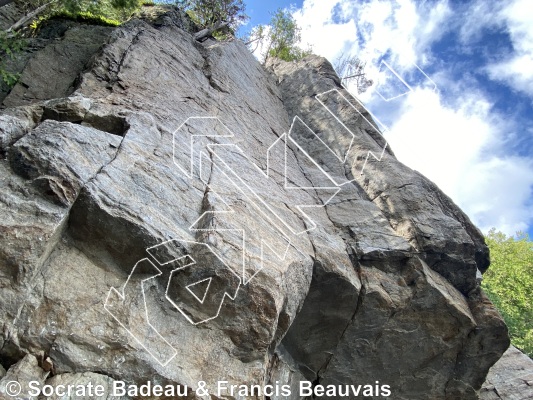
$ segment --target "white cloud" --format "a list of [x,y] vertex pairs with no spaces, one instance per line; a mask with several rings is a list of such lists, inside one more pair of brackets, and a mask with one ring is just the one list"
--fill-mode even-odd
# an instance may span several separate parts
[[482,230],[487,231],[493,226],[509,234],[513,234],[519,230],[527,230],[529,223],[533,222],[533,205],[528,205],[533,184],[533,160],[520,157],[507,156],[502,154],[501,120],[491,113],[491,104],[481,97],[473,96],[458,99],[454,108],[443,105],[437,92],[426,90],[419,90],[408,95],[403,103],[399,118],[388,133],[386,137],[399,160],[422,173],[437,184],[447,194],[475,221]]
[[[533,158],[513,156],[506,152],[510,130],[516,123],[494,112],[494,106],[477,87],[477,83],[466,74],[459,82],[451,77],[444,66],[434,74],[439,77],[439,82],[449,83],[444,94],[421,87],[387,105],[386,114],[393,119],[386,137],[399,160],[429,177],[446,193],[486,232],[492,226],[509,234],[526,229],[533,224]],[[302,8],[294,14],[302,29],[303,41],[313,44],[314,52],[332,60],[344,49],[352,47],[352,53],[371,62],[388,51],[399,66],[415,63],[422,67],[434,59],[429,46],[451,30],[460,30],[460,45],[467,46],[469,42],[479,40],[486,29],[500,29],[507,24],[516,54],[512,60],[490,66],[493,79],[505,80],[521,90],[533,90],[533,66],[531,60],[533,37],[533,15],[524,6],[529,0],[516,0],[508,7],[503,2],[479,0],[461,8],[462,13],[452,10],[448,1],[378,0],[355,2],[348,0],[305,0]],[[379,114],[380,109],[373,109],[372,92],[362,98],[371,111]],[[378,66],[369,64],[368,71],[371,75],[378,73]],[[341,18],[332,16],[340,11]]]
[[[254,27],[251,32],[251,37],[253,41],[249,43],[248,47],[252,53],[260,62],[264,62],[266,58],[267,53],[271,44],[270,34],[272,27],[269,25],[263,25],[258,27]],[[259,33],[260,29],[263,32]]]
[[386,137],[399,160],[422,173],[435,182],[452,198],[458,199],[458,186],[463,175],[477,159],[480,151],[491,139],[493,133],[485,119],[488,113],[489,105],[485,102],[472,99],[465,99],[460,109],[451,109],[442,105],[438,93],[427,90],[417,90],[407,95],[402,105],[399,118],[391,128]]
[[459,183],[458,192],[459,201],[464,204],[465,211],[479,226],[485,232],[494,227],[508,234],[514,234],[519,231],[527,231],[533,219],[533,206],[531,202],[533,182],[533,160],[522,157],[505,156],[501,157],[494,156],[485,160],[479,160],[471,165]]
[[[353,55],[357,53],[360,57],[370,62],[390,50],[398,57],[398,61],[402,64],[425,62],[424,51],[433,41],[438,40],[443,33],[442,22],[452,13],[447,1],[442,1],[434,5],[423,4],[419,6],[411,0],[370,1],[357,3],[350,0],[305,0],[301,9],[296,10],[293,15],[302,29],[302,41],[304,45],[308,43],[312,44],[314,52],[332,60],[348,47]],[[341,21],[333,21],[334,10],[340,11]],[[365,44],[361,49],[358,45],[359,39]],[[418,38],[413,34],[418,31]]]
[[353,19],[340,23],[335,23],[333,19],[334,8],[339,2],[335,0],[305,0],[302,8],[295,11],[293,15],[301,29],[301,46],[306,49],[307,44],[311,44],[313,48],[313,52],[332,60],[341,53],[347,43],[352,47],[357,45],[357,32],[355,23]]
[[488,66],[486,69],[490,78],[496,80],[506,83],[516,90],[523,92],[532,97],[533,97],[533,13],[531,9],[531,0],[516,0],[506,5],[498,14],[499,19],[505,23],[512,42],[514,52],[509,60],[505,60]]
[[460,10],[461,15],[453,22],[454,27],[459,33],[459,38],[463,44],[468,44],[479,40],[484,32],[491,29],[500,28],[504,25],[501,15],[503,9],[506,3],[500,0],[476,0],[469,3],[465,3],[464,9]]

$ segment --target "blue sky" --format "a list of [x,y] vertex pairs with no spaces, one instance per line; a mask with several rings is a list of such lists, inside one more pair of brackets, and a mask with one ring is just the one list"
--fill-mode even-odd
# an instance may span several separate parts
[[302,1],[292,1],[292,2],[285,0],[271,0],[269,1],[249,0],[245,1],[246,7],[246,13],[250,18],[250,22],[249,26],[252,26],[260,24],[267,24],[270,19],[270,14],[274,12],[279,8],[285,9],[291,7],[291,5],[295,7],[302,7]]
[[[367,72],[377,83],[359,98],[384,126],[384,135],[400,160],[433,180],[457,203],[484,232],[493,227],[508,234],[521,230],[533,235],[533,14],[530,0],[482,0],[462,1],[440,0],[341,0],[265,1],[247,0],[247,12],[251,19],[244,31],[257,24],[269,22],[270,13],[279,7],[291,9],[302,30],[302,46],[311,45],[315,53],[334,61],[341,53],[355,54],[367,62]],[[397,98],[385,97],[385,93],[399,90],[400,86],[406,88]],[[402,77],[407,85],[393,81],[395,76]]]

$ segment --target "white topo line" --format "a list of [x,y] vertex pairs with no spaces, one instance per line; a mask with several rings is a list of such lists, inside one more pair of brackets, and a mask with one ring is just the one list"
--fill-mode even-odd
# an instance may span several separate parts
[[[271,207],[248,185],[242,179],[236,182],[230,178],[231,174],[240,177],[222,158],[216,158],[220,162],[216,167],[221,168],[224,173],[238,188],[240,184],[247,186],[240,188],[249,202],[249,195],[258,199],[261,204],[268,209],[269,213],[275,215],[289,230],[290,234],[300,234],[316,228],[316,223],[309,218],[302,209],[309,207],[324,207],[332,200],[345,184],[354,181],[344,182],[339,182],[319,165],[291,135],[296,122],[302,123],[314,136],[334,154],[341,163],[346,163],[356,136],[337,115],[332,112],[320,98],[331,93],[336,93],[360,116],[366,121],[370,127],[383,136],[382,131],[375,126],[374,121],[384,127],[383,132],[389,129],[353,95],[344,84],[344,77],[340,84],[358,104],[360,108],[355,106],[339,89],[332,89],[316,95],[315,98],[328,112],[351,136],[351,140],[343,158],[337,155],[298,115],[294,117],[289,132],[285,133],[270,146],[267,151],[267,170],[265,174],[255,163],[251,163],[263,174],[264,179],[269,179],[271,149],[281,141],[284,145],[285,157],[284,173],[285,177],[284,190],[299,190],[321,189],[334,192],[323,204],[319,205],[314,204],[310,205],[300,204],[294,205],[309,221],[311,227],[301,232],[297,232],[288,225],[282,216],[278,215],[275,209]],[[104,307],[113,317],[147,352],[164,367],[179,353],[157,330],[150,322],[145,292],[145,283],[150,280],[162,275],[162,271],[152,263],[148,258],[139,261],[132,270],[120,291],[112,287],[104,303]],[[174,133],[174,141],[173,156],[175,164],[187,178],[192,179],[196,169],[201,179],[202,163],[202,148],[199,152],[195,151],[195,139],[201,137],[215,138],[220,137],[230,139],[235,136],[218,117],[210,117],[200,116],[187,118]],[[156,273],[140,282],[144,308],[145,321],[152,332],[152,342],[147,342],[145,338],[139,338],[113,309],[113,300],[119,304],[124,304],[126,300],[126,288],[132,277],[137,267],[142,262],[148,262],[153,268]],[[288,141],[298,147],[314,164],[332,185],[318,188],[289,186],[287,155]],[[239,281],[239,285],[233,295],[226,292],[223,296],[215,316],[199,321],[193,321],[169,296],[168,292],[172,276],[182,269],[195,265],[199,267],[191,256],[185,254],[182,259],[188,258],[189,262],[171,271],[165,294],[166,299],[193,325],[205,322],[218,317],[225,299],[235,300],[240,285],[249,283],[257,274],[259,269],[247,280],[245,273],[245,247],[246,237],[244,229],[202,229],[196,227],[199,222],[209,214],[216,214],[223,215],[235,211],[206,211],[189,227],[189,231],[212,231],[223,230],[240,232],[243,238],[242,253],[242,276],[237,275],[232,269],[228,267],[236,276]],[[176,139],[176,134],[194,120],[215,121],[221,124],[224,134],[209,134],[191,135],[189,144],[190,166],[185,168],[177,161],[176,152],[176,146],[181,147]],[[203,304],[211,287],[212,277],[208,277],[184,286],[199,303]],[[265,216],[287,241],[287,247],[280,252],[276,254],[281,260],[285,259],[291,242],[286,230],[273,221],[266,212]],[[379,155],[369,150],[359,174],[362,176],[370,156],[379,162],[383,159],[388,143],[384,138],[385,144]],[[145,249],[154,258],[150,251],[156,247],[163,246],[173,241],[177,241],[207,246],[214,256],[218,258],[222,265],[227,265],[207,244],[182,240],[174,239]],[[209,282],[201,299],[190,288],[203,282]],[[390,69],[411,92],[411,86],[400,77],[389,65],[385,63],[386,67]],[[263,244],[275,251],[275,247],[262,242],[261,249],[261,270],[263,266]],[[166,351],[156,351],[158,345],[166,347]],[[212,153],[217,144],[210,144],[208,148]],[[422,70],[416,66],[426,78],[432,82]],[[214,192],[221,200],[225,204],[221,195]],[[372,121],[367,118],[364,114],[371,115]],[[158,344],[153,344],[154,338],[158,340]],[[242,151],[237,145],[233,145],[237,150]],[[198,160],[197,164],[195,169],[195,160]],[[159,264],[162,266],[169,263]],[[352,164],[354,168],[355,159]],[[258,203],[251,201],[254,205]]]

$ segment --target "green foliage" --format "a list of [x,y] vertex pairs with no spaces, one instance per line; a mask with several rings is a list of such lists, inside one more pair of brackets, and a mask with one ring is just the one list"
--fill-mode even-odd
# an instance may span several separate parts
[[226,22],[229,24],[224,33],[229,33],[234,34],[238,27],[246,21],[248,17],[245,13],[245,5],[243,0],[189,0],[177,2],[181,7],[185,9],[194,22],[202,28],[208,28],[213,26],[218,22]]
[[2,81],[9,87],[13,87],[18,81],[20,77],[20,74],[15,74],[8,71],[4,66],[0,64],[0,73]]
[[269,56],[280,58],[286,61],[291,61],[297,59],[300,54],[299,53],[295,54],[294,51],[296,44],[301,40],[300,29],[291,14],[287,11],[280,9],[278,9],[274,14],[271,20],[271,47],[269,51]]
[[0,31],[0,48],[5,55],[10,58],[14,58],[18,52],[20,52],[24,48],[25,44],[25,40],[18,34],[9,35],[9,34]]
[[15,60],[23,49],[25,45],[25,41],[20,34],[16,33],[9,34],[5,32],[0,31],[0,76],[2,81],[9,87],[15,86],[19,78],[19,74],[9,72],[6,65],[9,60]]
[[297,23],[290,12],[286,10],[278,9],[272,16],[270,23],[267,26],[261,25],[254,27],[247,41],[249,48],[253,52],[258,48],[263,49],[263,63],[270,57],[274,57],[287,61],[294,61],[299,60],[313,53],[311,48],[303,49],[298,46],[301,39],[301,30]]
[[118,26],[122,23],[119,20],[107,18],[101,15],[96,15],[89,11],[70,12],[68,11],[60,11],[51,16],[51,18],[62,18],[74,20],[80,22],[96,25],[109,26]]
[[106,19],[113,26],[117,26],[114,21],[122,22],[128,19],[132,13],[142,6],[142,0],[61,0],[52,14],[58,15],[62,14],[67,17],[73,17],[78,20],[103,24],[106,24]]
[[35,20],[30,24],[30,29],[36,31],[40,27],[42,23],[50,19],[56,18],[73,20],[81,23],[85,23],[94,25],[109,26],[115,27],[120,25],[121,21],[114,19],[108,18],[104,16],[100,15],[96,15],[89,11],[80,11],[74,12],[64,10],[58,11],[46,17],[42,16]]
[[295,46],[293,47],[284,47],[276,51],[272,50],[270,52],[270,56],[279,58],[286,61],[297,61],[302,59],[307,56],[312,54],[312,51],[309,49],[305,50]]
[[[33,30],[37,29],[42,22],[51,18],[66,18],[81,22],[107,26],[116,26],[125,21],[137,10],[146,3],[154,3],[141,0],[58,0],[50,3],[48,7],[31,23],[30,28]],[[43,4],[42,0],[29,1],[27,5],[29,11]]]
[[21,36],[21,32],[28,33],[25,29],[26,25],[30,24],[30,32],[35,31],[43,21],[55,17],[66,18],[86,23],[109,26],[116,26],[125,21],[147,1],[141,0],[21,0],[17,3],[26,12],[27,20],[15,25],[10,30],[0,32],[0,79],[10,87],[17,82],[19,75],[9,71],[7,61],[14,60],[16,56],[24,48],[24,41]]
[[533,358],[533,243],[526,234],[519,233],[516,238],[496,231],[492,229],[485,238],[490,249],[491,259],[491,266],[485,274],[482,286],[491,300],[501,313],[509,328],[512,344]]

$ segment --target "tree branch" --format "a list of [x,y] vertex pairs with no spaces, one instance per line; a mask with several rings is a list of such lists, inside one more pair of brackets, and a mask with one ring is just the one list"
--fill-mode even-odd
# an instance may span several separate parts
[[32,20],[39,14],[45,10],[48,6],[56,1],[57,0],[54,0],[41,6],[29,13],[24,16],[14,24],[8,29],[7,28],[6,33],[14,32],[22,27],[28,22]]
[[219,21],[218,21],[210,27],[202,30],[198,32],[194,35],[195,40],[200,41],[201,41],[209,36],[216,31],[225,27],[229,25],[229,22]]
[[249,40],[243,43],[247,46],[250,44],[263,39],[262,35],[261,37],[259,37]]
[[348,79],[358,77],[364,76],[366,74],[364,73],[358,73],[360,74],[356,74],[344,77],[343,79]]

